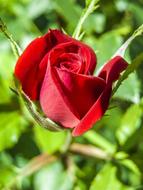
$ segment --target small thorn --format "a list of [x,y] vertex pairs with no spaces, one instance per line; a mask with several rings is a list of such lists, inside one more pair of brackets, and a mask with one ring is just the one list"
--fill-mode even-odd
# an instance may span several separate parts
[[109,110],[114,109],[118,107],[116,106],[112,106],[107,109]]
[[105,114],[104,117],[109,117],[110,115],[109,114]]
[[17,91],[17,90],[12,87],[9,87],[11,91],[15,93],[17,95],[19,95]]

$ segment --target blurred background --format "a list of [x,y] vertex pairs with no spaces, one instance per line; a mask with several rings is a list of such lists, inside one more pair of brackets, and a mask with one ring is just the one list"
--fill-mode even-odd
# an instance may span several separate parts
[[[35,124],[21,101],[10,89],[13,85],[12,75],[16,60],[11,50],[9,42],[1,32],[0,35],[0,190],[22,189],[23,190],[143,190],[143,101],[142,97],[143,93],[143,64],[133,73],[122,84],[113,98],[109,109],[101,121],[97,123],[93,129],[82,136],[71,139],[75,145],[83,144],[85,152],[89,150],[87,146],[92,146],[96,152],[95,155],[82,155],[73,151],[64,152],[64,148],[67,141],[67,133],[63,132],[57,133],[52,133],[41,128]],[[63,28],[67,33],[71,35],[78,21],[85,4],[84,0],[0,0],[0,16],[6,24],[13,37],[23,50],[28,45],[31,40],[47,32],[49,28]],[[100,7],[92,14],[88,18],[84,24],[83,28],[85,34],[82,40],[92,47],[97,53],[98,61],[98,65],[97,69],[103,65],[115,52],[128,37],[132,34],[135,29],[143,23],[143,0],[100,0]],[[126,52],[126,59],[130,62],[143,52],[143,35],[134,40]],[[46,156],[51,154],[51,157]]]

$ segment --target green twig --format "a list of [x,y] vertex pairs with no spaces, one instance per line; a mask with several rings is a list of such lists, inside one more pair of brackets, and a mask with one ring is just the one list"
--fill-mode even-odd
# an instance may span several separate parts
[[41,115],[36,109],[34,104],[25,93],[21,90],[19,90],[21,96],[27,108],[32,116],[38,124],[42,127],[51,131],[62,131],[65,129],[63,128],[56,123],[51,120],[48,118],[46,118],[42,116]]
[[92,157],[104,160],[110,160],[112,158],[111,155],[101,149],[98,148],[94,146],[84,144],[74,143],[70,146],[70,151],[73,153],[80,154],[85,156]]
[[71,131],[67,130],[67,134],[65,142],[61,149],[61,153],[66,153],[68,150],[71,144],[72,140],[72,136]]
[[13,52],[17,59],[20,55],[21,53],[21,52],[20,48],[13,38],[11,34],[9,33],[5,24],[0,17],[0,31],[3,32],[3,33],[9,41],[10,41]]
[[129,38],[116,52],[113,56],[114,57],[120,55],[118,56],[124,57],[125,52],[128,47],[134,39],[138,36],[142,35],[143,33],[143,25],[139,26],[141,27],[138,27],[132,35],[130,38],[129,36]]
[[[142,53],[138,56],[137,56],[127,68],[123,74],[119,79],[116,85],[113,90],[112,95],[113,96],[124,80],[127,79],[130,74],[136,70],[139,65],[143,62],[143,53]],[[138,36],[142,35],[143,33],[143,23],[141,26],[137,28],[130,38],[121,46],[113,56],[113,57],[118,56],[124,57],[125,52],[128,47],[134,39]]]
[[78,39],[79,39],[81,32],[82,26],[87,17],[96,9],[100,6],[96,5],[99,1],[100,0],[91,0],[90,2],[83,11],[83,13],[82,13],[78,23],[73,33],[73,38]]

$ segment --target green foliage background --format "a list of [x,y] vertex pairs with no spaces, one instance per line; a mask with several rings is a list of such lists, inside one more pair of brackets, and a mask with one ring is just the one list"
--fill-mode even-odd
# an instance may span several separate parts
[[[9,43],[1,32],[0,37],[0,190],[20,189],[25,190],[143,190],[143,116],[143,64],[139,67],[137,71],[131,74],[128,79],[124,81],[113,98],[109,109],[101,121],[97,123],[93,129],[85,134],[81,137],[73,138],[71,143],[77,143],[89,145],[100,149],[97,155],[91,156],[75,154],[71,151],[63,152],[67,139],[67,133],[63,132],[57,133],[53,133],[36,126],[31,117],[20,100],[10,89],[13,85],[12,75],[16,60],[12,53]],[[67,33],[71,35],[78,21],[84,6],[84,0],[0,0],[0,15],[7,25],[14,38],[19,44],[24,49],[32,39],[45,33],[50,28],[63,28]],[[137,27],[143,23],[143,0],[101,0],[99,8],[92,14],[88,18],[84,24],[83,29],[85,33],[83,41],[92,46],[97,53],[98,61],[97,71],[115,52],[121,45],[133,32]],[[134,40],[128,49],[126,55],[126,59],[130,62],[138,55],[143,52],[143,35]],[[56,155],[58,158],[50,164],[44,164],[33,172],[33,168],[40,163],[44,163],[43,155]],[[101,152],[104,153],[108,156],[101,158]],[[32,161],[36,158],[36,162]]]

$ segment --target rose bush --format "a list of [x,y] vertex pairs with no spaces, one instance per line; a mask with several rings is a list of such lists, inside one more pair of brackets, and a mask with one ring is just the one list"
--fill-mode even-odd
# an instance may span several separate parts
[[31,100],[40,102],[41,108],[46,116],[55,122],[66,128],[74,128],[73,133],[74,136],[80,135],[92,127],[104,114],[108,107],[112,91],[112,85],[119,77],[121,72],[126,69],[128,64],[121,56],[117,56],[108,61],[103,67],[97,76],[92,76],[96,66],[96,56],[93,50],[88,46],[81,42],[74,39],[58,30],[50,30],[47,34],[32,41],[20,57],[17,62],[14,73],[21,83],[23,91],[28,95]]

